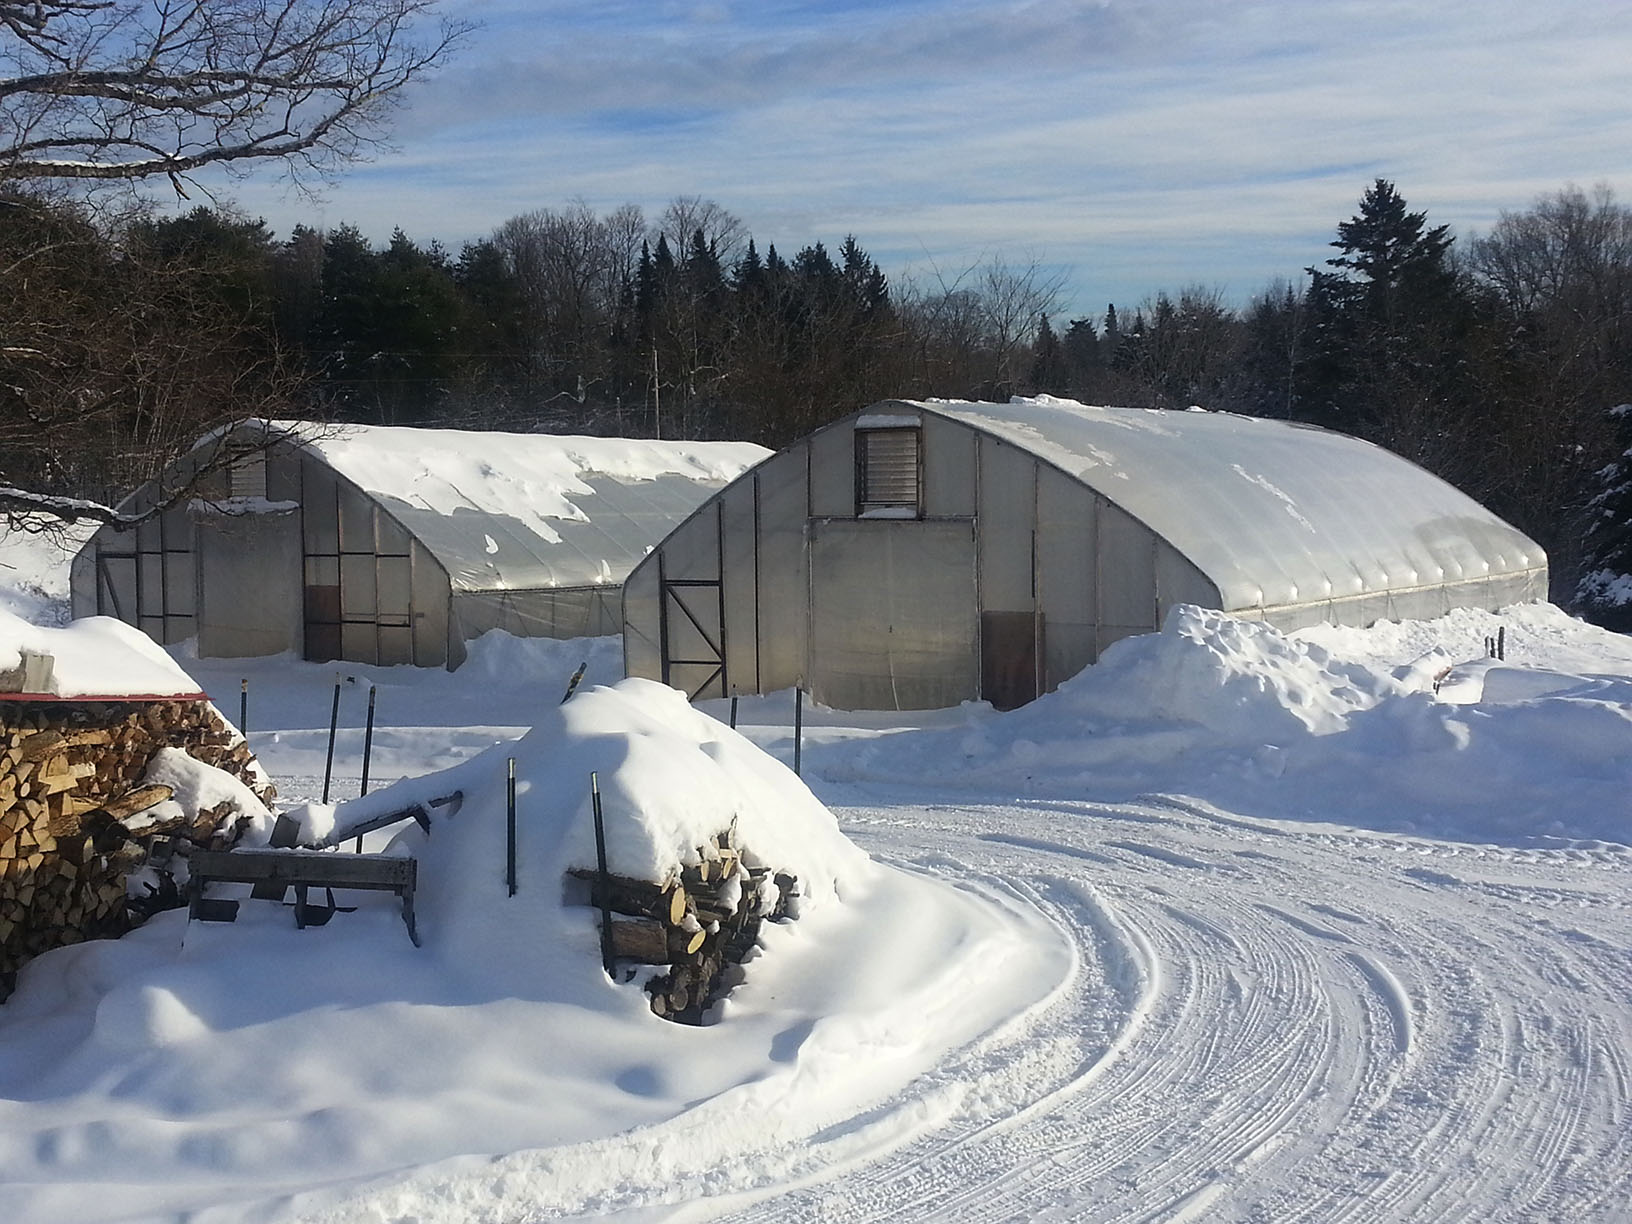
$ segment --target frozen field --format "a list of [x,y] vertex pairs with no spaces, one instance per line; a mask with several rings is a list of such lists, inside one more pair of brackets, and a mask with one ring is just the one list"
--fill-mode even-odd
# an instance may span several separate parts
[[[557,703],[574,667],[587,658],[586,689],[618,677],[617,644],[484,641],[458,674],[347,669],[332,798],[356,794],[368,683],[379,686],[373,784],[456,766],[474,799],[461,814],[469,848],[506,755],[517,755],[538,811],[579,812],[570,781],[581,762],[621,778],[630,808],[666,813],[681,792],[788,813],[794,855],[833,895],[769,939],[715,1026],[689,1030],[650,1018],[634,988],[609,984],[594,968],[594,922],[541,889],[518,910],[460,899],[488,883],[453,849],[420,851],[459,888],[428,900],[426,949],[413,950],[388,906],[369,906],[304,933],[270,905],[230,926],[188,927],[172,914],[117,944],[69,949],[38,960],[0,1021],[0,1212],[6,1220],[516,1221],[577,1216],[630,1220],[1627,1221],[1632,1211],[1632,646],[1541,606],[1411,625],[1284,636],[1205,612],[1180,613],[1159,636],[1123,643],[1094,671],[1013,715],[973,707],[913,718],[808,711],[803,775],[836,827],[787,775],[723,730],[627,687]],[[282,659],[243,664],[182,659],[231,719],[248,676],[250,741],[289,799],[318,798],[335,671]],[[789,761],[791,695],[741,703],[745,737]],[[1481,657],[1500,628],[1508,659]],[[476,758],[542,723],[531,740]]]

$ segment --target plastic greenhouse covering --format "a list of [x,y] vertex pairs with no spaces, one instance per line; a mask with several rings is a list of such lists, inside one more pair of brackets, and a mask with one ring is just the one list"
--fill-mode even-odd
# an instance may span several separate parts
[[1000,404],[929,401],[921,407],[1007,439],[1088,484],[1171,543],[1217,586],[1223,611],[1262,613],[1390,595],[1389,616],[1445,611],[1444,588],[1484,583],[1511,592],[1502,602],[1546,597],[1546,556],[1538,545],[1455,488],[1380,447],[1346,435],[1308,426],[1223,413],[1091,407],[1046,396]]
[[455,593],[617,586],[654,543],[712,493],[770,452],[750,443],[680,442],[346,425],[329,434],[303,438],[302,445],[377,500],[382,509],[415,536],[445,569]]

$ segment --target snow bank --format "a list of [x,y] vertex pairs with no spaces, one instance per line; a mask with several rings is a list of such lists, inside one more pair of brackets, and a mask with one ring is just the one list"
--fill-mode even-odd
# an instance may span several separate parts
[[[525,981],[586,976],[581,936],[588,911],[562,907],[567,870],[597,866],[589,775],[596,773],[601,791],[609,869],[617,874],[662,882],[699,859],[698,847],[733,826],[747,862],[796,875],[804,908],[816,908],[865,885],[878,871],[840,832],[833,817],[792,773],[732,730],[689,707],[682,693],[649,681],[632,679],[580,692],[572,701],[549,710],[530,733],[450,769],[397,783],[340,808],[335,817],[339,830],[375,815],[460,792],[464,798],[456,814],[436,820],[428,840],[413,826],[404,832],[396,849],[420,857],[421,925],[427,948],[456,968],[492,957],[492,948],[506,947],[501,972]],[[512,757],[516,766],[518,897],[510,898],[505,891],[507,762]]]
[[[1030,794],[1071,794],[1111,800],[1154,791],[1200,795],[1243,811],[1458,838],[1565,837],[1632,843],[1632,688],[1624,678],[1571,674],[1621,655],[1632,665],[1632,643],[1567,617],[1549,605],[1529,605],[1496,613],[1463,610],[1444,618],[1357,630],[1325,626],[1292,634],[1197,607],[1177,607],[1159,633],[1119,641],[1093,666],[1025,708],[994,718],[971,706],[964,729],[901,735],[818,763],[830,776],[963,784]],[[1506,662],[1483,659],[1483,642],[1502,629],[1510,646]]]
[[[187,923],[183,911],[164,913],[124,939],[64,947],[33,960],[0,1016],[0,1102],[26,1102],[0,1109],[0,1219],[18,1224],[156,1217],[268,1222],[334,1209],[334,1218],[453,1222],[506,1216],[512,1193],[530,1217],[595,1214],[610,1205],[677,1204],[705,1191],[718,1167],[756,1150],[797,1161],[810,1134],[845,1127],[963,1044],[1049,998],[1079,967],[1059,928],[1004,890],[954,887],[875,864],[840,835],[831,816],[788,770],[660,685],[632,681],[582,691],[562,708],[555,692],[532,733],[436,775],[406,781],[341,809],[343,815],[463,789],[460,811],[434,820],[429,838],[410,825],[392,848],[419,856],[419,950],[411,945],[391,896],[340,894],[355,909],[314,930],[296,931],[287,906],[244,899],[235,924]],[[769,925],[715,1026],[688,1027],[656,1018],[638,982],[612,982],[600,969],[596,911],[564,904],[563,870],[594,863],[589,771],[599,772],[614,867],[639,874],[694,856],[697,842],[736,821],[738,840],[765,861],[797,872],[805,900],[798,922]],[[518,894],[505,889],[505,765],[518,764]],[[487,1167],[502,1153],[518,1153],[496,1187],[444,1194],[442,1179]],[[927,1120],[909,1110],[880,1141],[901,1142]],[[337,1203],[365,1189],[374,1198],[354,1210]]]
[[1184,723],[1196,725],[1225,740],[1283,738],[1305,732],[1319,736],[1343,729],[1350,715],[1404,691],[1399,684],[1360,665],[1344,663],[1320,646],[1291,640],[1269,626],[1191,605],[1175,608],[1162,633],[1125,639],[1111,646],[1099,664],[1066,683],[1051,701],[1048,717],[1115,724]]
[[109,617],[85,617],[59,629],[30,624],[11,612],[0,609],[0,672],[17,667],[24,649],[54,656],[54,692],[61,697],[117,696],[174,696],[199,694],[199,685],[142,631]]

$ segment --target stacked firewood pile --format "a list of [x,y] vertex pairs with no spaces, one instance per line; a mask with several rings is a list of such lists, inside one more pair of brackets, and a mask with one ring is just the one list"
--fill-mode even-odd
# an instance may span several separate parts
[[783,921],[795,916],[799,886],[794,876],[743,863],[744,851],[734,844],[734,833],[728,830],[697,851],[698,863],[671,873],[664,881],[650,881],[609,874],[604,894],[595,869],[573,868],[569,874],[588,885],[588,903],[612,911],[610,951],[616,961],[669,966],[668,972],[652,977],[646,985],[654,1014],[683,1023],[699,1024],[706,1009],[726,993],[735,980],[732,967],[740,964],[755,945],[763,921]]
[[171,787],[140,785],[151,759],[160,748],[173,747],[236,776],[266,802],[276,793],[254,764],[247,745],[204,700],[125,701],[0,701],[0,1000],[5,997],[21,964],[44,950],[90,938],[119,935],[153,908],[141,898],[127,899],[127,873],[144,861],[153,838],[164,835],[218,848],[234,841],[238,832],[228,804],[159,821],[131,819],[172,796]]

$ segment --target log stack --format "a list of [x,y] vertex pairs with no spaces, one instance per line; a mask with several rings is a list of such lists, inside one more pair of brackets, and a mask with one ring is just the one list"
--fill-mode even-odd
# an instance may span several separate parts
[[681,1023],[700,1024],[706,1009],[724,995],[741,975],[733,970],[756,944],[763,921],[784,921],[794,917],[799,885],[794,877],[759,865],[749,866],[753,856],[735,843],[734,831],[727,830],[697,850],[695,863],[672,870],[663,881],[651,881],[609,874],[604,892],[596,869],[574,868],[568,874],[589,888],[579,899],[612,912],[611,949],[614,959],[628,964],[667,965],[668,971],[648,978],[646,988],[654,1014]]
[[78,701],[0,698],[0,1000],[10,992],[18,968],[31,957],[58,946],[122,933],[152,909],[127,898],[127,874],[144,861],[152,839],[163,834],[218,848],[235,840],[237,832],[229,804],[156,823],[131,819],[171,795],[169,787],[140,785],[152,756],[162,747],[174,747],[238,777],[266,802],[275,794],[242,739],[204,699]]

